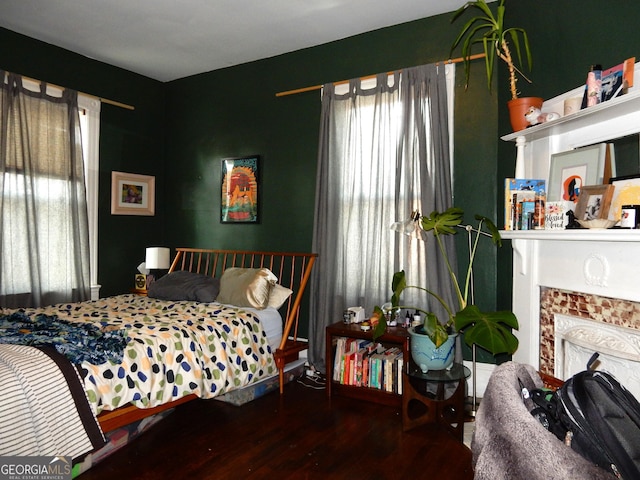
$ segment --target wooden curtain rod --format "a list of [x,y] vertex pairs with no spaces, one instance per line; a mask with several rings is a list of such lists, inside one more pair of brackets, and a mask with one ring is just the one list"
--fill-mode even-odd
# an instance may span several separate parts
[[[113,100],[108,99],[101,97],[93,97],[96,98],[103,103],[111,105],[130,110],[135,110],[135,107],[124,103]],[[83,95],[91,96],[93,95],[84,94]]]
[[[99,100],[100,102],[130,110],[135,110],[135,107],[124,103],[85,93],[81,92],[77,92],[80,94]],[[21,75],[23,79],[37,83],[41,83],[44,81]],[[50,86],[58,89],[65,90],[65,88],[48,82],[43,82]]]
[[[316,85],[287,91],[276,93],[276,97],[281,97],[316,90],[320,90],[324,85]],[[463,57],[459,57],[457,58],[449,59],[442,62],[442,63],[446,64],[457,63],[461,63],[467,59]],[[484,53],[476,54],[469,56],[469,60],[473,60],[486,57]],[[360,80],[365,80],[374,78],[378,75],[376,74],[360,77]],[[334,85],[339,85],[344,84],[349,82],[349,80],[343,80],[341,81],[333,82]],[[394,74],[394,70],[386,73],[389,75]],[[441,62],[436,62],[437,64]]]

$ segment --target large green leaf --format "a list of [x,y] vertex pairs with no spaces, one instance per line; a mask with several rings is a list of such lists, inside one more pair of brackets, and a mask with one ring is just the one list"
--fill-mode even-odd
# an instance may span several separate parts
[[456,207],[451,207],[443,212],[434,211],[428,216],[422,216],[422,228],[426,231],[432,231],[437,235],[441,234],[452,235],[457,233],[457,228],[463,221],[464,210]]
[[497,227],[492,220],[484,216],[476,214],[475,219],[477,220],[488,229],[491,236],[492,242],[499,247],[503,246],[502,245],[501,236]]
[[395,273],[392,280],[392,291],[393,293],[391,301],[392,305],[396,308],[400,303],[400,297],[403,291],[407,287],[406,280],[406,276],[404,270]]
[[503,311],[483,313],[474,305],[469,305],[464,309],[456,313],[454,321],[455,327],[457,331],[464,331],[465,335],[465,342],[471,346],[475,344],[485,349],[493,354],[504,353],[514,354],[518,347],[518,339],[512,334],[512,329],[518,329],[519,327],[516,316],[510,311]]
[[432,313],[427,313],[424,324],[424,330],[436,347],[437,348],[441,346],[448,339],[448,335],[446,329],[438,320],[436,315]]

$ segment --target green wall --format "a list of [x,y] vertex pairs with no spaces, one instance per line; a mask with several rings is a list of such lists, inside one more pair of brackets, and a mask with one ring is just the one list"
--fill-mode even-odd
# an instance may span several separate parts
[[[451,26],[449,13],[367,33],[331,43],[267,59],[185,78],[164,84],[0,28],[0,68],[136,106],[134,112],[103,104],[102,116],[100,189],[99,276],[103,296],[126,291],[131,286],[136,264],[143,260],[145,246],[152,245],[271,249],[298,251],[311,249],[320,99],[317,91],[277,98],[276,92],[442,60],[449,56],[449,47],[461,24]],[[521,93],[550,97],[581,84],[591,63],[612,65],[640,51],[640,36],[635,31],[640,5],[619,0],[609,2],[556,0],[507,0],[507,22],[528,29],[534,57],[533,85],[520,82]],[[502,178],[513,175],[515,146],[498,139],[510,130],[505,102],[508,98],[505,69],[501,66],[491,95],[486,90],[482,60],[473,63],[470,87],[465,91],[462,67],[458,69],[455,114],[455,203],[471,215],[479,212],[502,222]],[[255,225],[220,224],[220,163],[223,158],[255,153],[262,155],[262,223]],[[157,176],[157,213],[155,217],[110,216],[110,177],[112,169]],[[508,244],[497,253],[499,268],[495,267],[496,252],[487,247],[476,267],[477,298],[482,308],[510,308],[511,252]]]
[[[275,97],[277,92],[447,59],[455,31],[449,23],[450,15],[440,15],[268,59],[178,80],[168,84],[167,93],[169,141],[167,147],[167,178],[171,180],[173,188],[167,188],[168,204],[167,214],[172,227],[167,236],[170,245],[207,246],[230,248],[264,248],[294,251],[311,250],[320,109],[320,92],[314,91],[283,97]],[[488,95],[482,71],[475,71],[483,64],[475,62],[469,90],[465,91],[462,69],[458,69],[455,118],[455,182],[456,204],[469,212],[469,219],[475,212],[496,218],[497,189],[492,187],[496,176],[497,130],[496,97]],[[258,225],[239,225],[219,224],[221,159],[246,154],[262,154],[262,222]],[[484,266],[477,288],[486,305],[493,307],[495,295],[495,251],[488,250],[478,263]]]
[[[102,285],[101,296],[126,292],[132,287],[137,265],[144,260],[145,247],[163,243],[166,224],[166,196],[164,192],[164,147],[165,87],[163,83],[82,56],[0,28],[0,68],[54,84],[75,89],[81,92],[121,102],[136,107],[132,111],[102,103],[101,116],[99,195],[99,266],[98,281]],[[110,196],[111,174],[113,170],[157,176],[157,215],[153,217],[115,216],[110,215]]]
[[[104,104],[101,116],[99,242],[99,280],[104,296],[129,290],[136,266],[144,257],[144,246],[157,245],[307,251],[311,249],[320,105],[319,91],[276,98],[277,92],[447,59],[456,30],[449,24],[449,13],[396,26],[264,60],[193,76],[164,84],[63,50],[0,28],[0,66],[5,69],[136,106],[133,112]],[[496,177],[497,133],[496,95],[487,95],[481,62],[474,63],[470,87],[465,91],[462,69],[458,70],[455,113],[455,182],[456,204],[472,214],[478,212],[495,218],[498,188],[491,188]],[[261,154],[261,223],[256,225],[220,224],[220,163],[223,158],[250,154]],[[110,176],[112,170],[156,175],[157,213],[155,217],[110,216]],[[487,309],[493,307],[495,295],[495,252],[488,250],[478,263],[478,295]],[[306,324],[300,328],[305,335]]]

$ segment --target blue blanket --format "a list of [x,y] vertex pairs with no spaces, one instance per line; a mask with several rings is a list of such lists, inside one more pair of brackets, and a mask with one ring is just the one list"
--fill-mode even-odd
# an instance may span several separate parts
[[55,316],[49,316],[42,314],[36,315],[32,318],[23,312],[18,311],[8,315],[0,316],[0,343],[22,345],[38,347],[48,345],[52,346],[73,363],[78,364],[86,362],[96,365],[111,361],[117,364],[121,363],[124,349],[129,340],[125,329],[105,331],[98,326],[90,323],[76,323],[63,320]]

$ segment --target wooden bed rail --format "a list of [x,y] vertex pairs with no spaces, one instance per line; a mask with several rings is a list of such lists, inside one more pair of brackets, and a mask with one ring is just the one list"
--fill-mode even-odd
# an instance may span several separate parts
[[274,353],[275,361],[279,371],[280,394],[283,394],[284,380],[284,368],[286,364],[298,359],[300,352],[308,348],[308,343],[298,340],[298,331],[301,303],[317,254],[311,253],[269,252],[233,250],[201,249],[195,248],[177,248],[175,257],[169,271],[184,270],[216,277],[220,277],[225,270],[232,267],[249,268],[269,268],[278,278],[278,283],[283,286],[289,288],[294,292],[280,310],[285,318],[281,343]]

